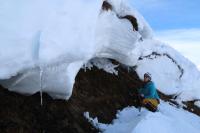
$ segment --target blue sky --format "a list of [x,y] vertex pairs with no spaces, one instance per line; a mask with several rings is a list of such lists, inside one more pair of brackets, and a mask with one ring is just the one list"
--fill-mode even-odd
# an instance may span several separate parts
[[137,9],[145,18],[149,23],[154,30],[158,30],[175,29],[200,28],[200,0],[131,0],[133,5],[134,5]]
[[167,43],[184,55],[187,58],[197,65],[197,66],[200,70],[200,14],[200,0],[130,0],[132,5],[141,13],[150,25],[154,31],[155,33],[156,38]]

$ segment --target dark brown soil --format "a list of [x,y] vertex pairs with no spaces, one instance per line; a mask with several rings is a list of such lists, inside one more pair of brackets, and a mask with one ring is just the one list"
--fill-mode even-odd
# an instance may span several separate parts
[[199,117],[200,115],[200,108],[195,105],[194,104],[195,100],[193,101],[184,102],[182,103],[186,105],[187,106],[183,108],[187,110],[188,110],[188,111],[198,115]]
[[0,133],[62,133],[67,132],[74,133],[81,132],[79,133],[86,132],[96,132],[96,130],[82,117],[77,118],[77,116],[73,114],[72,113],[67,102],[66,101],[56,100],[52,100],[48,95],[44,95],[44,102],[43,106],[40,106],[40,97],[39,93],[32,96],[23,96],[15,93],[9,92],[6,90],[1,88],[0,93]]
[[67,133],[65,132],[74,133],[87,133],[98,132],[98,130],[92,127],[90,123],[84,118],[83,113],[88,111],[92,117],[98,117],[99,121],[105,123],[110,123],[115,117],[117,111],[127,106],[137,105],[136,98],[135,100],[136,88],[141,87],[141,82],[133,69],[130,73],[127,68],[121,65],[116,69],[120,70],[118,76],[100,70],[95,67],[91,70],[84,71],[83,69],[78,73],[74,87],[73,94],[69,101],[58,100],[54,100],[50,97],[44,93],[43,100],[43,106],[40,105],[40,97],[39,93],[32,96],[25,96],[15,93],[8,91],[2,87],[0,87],[0,133]]
[[133,29],[134,31],[138,31],[138,25],[137,20],[134,16],[128,15],[124,16],[119,18],[122,19],[126,19],[130,21],[133,27]]
[[[117,68],[119,71],[118,76],[117,76],[110,74],[107,73],[102,70],[98,70],[96,67],[92,71],[88,70],[85,73],[82,69],[77,76],[76,81],[74,88],[73,96],[71,98],[71,103],[74,104],[79,104],[77,110],[79,110],[79,112],[83,112],[87,111],[90,112],[91,116],[95,117],[96,116],[98,117],[100,122],[109,123],[114,119],[117,111],[118,110],[130,105],[135,105],[136,103],[135,99],[134,99],[133,95],[136,95],[136,89],[140,87],[142,83],[137,76],[136,72],[132,72],[128,73],[128,69],[121,66]],[[128,80],[128,76],[132,78]]]
[[104,1],[102,5],[102,10],[109,11],[107,10],[112,10],[112,5],[106,1]]

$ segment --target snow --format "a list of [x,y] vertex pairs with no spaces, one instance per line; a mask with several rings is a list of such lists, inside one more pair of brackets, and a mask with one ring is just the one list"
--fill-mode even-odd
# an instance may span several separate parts
[[153,36],[153,32],[150,26],[149,25],[140,13],[136,10],[129,5],[131,5],[131,1],[129,0],[108,0],[108,2],[112,4],[114,9],[113,9],[118,15],[119,16],[131,15],[136,17],[137,19],[139,31],[140,35],[145,39],[152,38]]
[[[150,27],[146,22],[142,16],[135,10],[128,6],[126,2],[123,1],[125,0],[109,0],[109,1],[113,6],[113,11],[103,12],[100,13],[98,20],[96,34],[96,39],[95,56],[98,57],[109,58],[114,59],[124,64],[132,66],[136,65],[137,61],[137,54],[134,50],[136,47],[137,42],[139,42],[141,38],[146,39],[151,39],[153,35],[152,36],[152,31]],[[129,21],[125,19],[119,19],[119,16],[124,16],[127,15],[132,15],[136,17],[139,27],[138,33],[137,31],[133,31],[133,27]]]
[[84,67],[87,67],[90,71],[94,65],[95,66],[99,69],[103,69],[104,71],[108,73],[115,74],[117,77],[118,73],[118,72],[115,68],[119,67],[117,66],[119,65],[114,65],[111,61],[105,58],[94,58],[88,62]]
[[139,56],[146,56],[151,54],[152,52],[156,52],[160,54],[163,54],[167,53],[170,57],[170,58],[166,56],[160,56],[156,57],[152,56],[152,59],[144,58],[143,60],[139,60],[137,64],[137,66],[138,66],[136,70],[139,75],[141,79],[143,79],[143,75],[145,72],[149,72],[152,74],[152,78],[155,83],[157,87],[157,89],[166,94],[171,95],[177,95],[178,99],[176,100],[188,101],[196,99],[199,99],[200,95],[200,73],[196,66],[193,63],[183,56],[178,52],[166,44],[159,41],[153,40],[145,40],[137,47],[138,51],[140,51],[141,55]]
[[[38,0],[30,1],[22,0],[18,1],[10,0],[5,1],[0,1],[0,21],[0,29],[2,29],[0,32],[1,47],[0,52],[1,55],[0,58],[1,63],[0,68],[0,79],[7,79],[11,77],[16,75],[19,71],[23,71],[25,69],[29,69],[42,64],[54,64],[59,61],[58,59],[64,60],[69,63],[87,58],[90,58],[93,41],[95,34],[96,21],[101,7],[101,1],[97,1],[89,0],[86,2],[82,0],[73,1],[65,0],[56,1],[50,0],[44,0],[42,1]],[[87,46],[87,50],[85,50],[85,46]]]
[[[93,59],[92,63],[93,65],[110,73],[117,75],[114,65],[105,60],[96,60],[99,58],[109,58],[114,59],[128,66],[137,66],[136,72],[142,80],[144,72],[150,72],[157,87],[162,93],[177,95],[179,101],[184,101],[200,99],[200,72],[194,64],[168,45],[154,39],[152,30],[145,20],[134,8],[130,7],[126,0],[108,0],[113,6],[113,11],[105,11],[101,10],[102,1],[96,0],[75,0],[77,1],[63,0],[58,1],[50,0],[29,0],[31,1],[21,0],[18,1],[10,0],[0,1],[0,38],[1,42],[0,57],[0,83],[10,90],[24,94],[33,94],[39,91],[45,92],[49,94],[54,98],[68,99],[71,95],[74,82],[76,75],[81,68]],[[133,27],[128,20],[118,18],[127,15],[132,15],[136,17],[138,24],[138,31],[133,30]],[[152,53],[153,51],[161,55],[157,57],[152,54],[151,59],[145,58]],[[144,57],[143,60],[137,60],[141,57]]]
[[162,133],[188,133],[190,132],[195,133],[199,133],[200,127],[199,128],[200,121],[200,117],[184,110],[176,108],[162,101],[159,107],[159,112],[152,113],[143,108],[140,113],[135,107],[128,107],[119,112],[118,111],[117,118],[113,120],[112,124],[107,124],[99,123],[97,118],[93,119],[89,117],[89,113],[85,113],[88,115],[85,115],[88,120],[105,133]]
[[43,69],[42,87],[43,85],[42,91],[46,92],[55,98],[60,98],[65,99],[70,97],[76,74],[85,62],[91,58],[93,54],[95,35],[95,29],[102,1],[86,0],[88,1],[78,0],[75,1],[65,0],[56,1],[52,0],[42,0],[44,1],[36,0],[30,1],[22,0],[18,1],[10,0],[5,1],[0,1],[0,21],[0,38],[1,42],[0,57],[1,64],[0,65],[0,79],[2,79],[1,83],[10,90],[26,94],[33,94],[40,91],[40,68]]
[[[143,73],[150,72],[158,90],[166,94],[177,95],[178,102],[200,99],[200,73],[197,67],[190,61],[168,45],[154,39],[152,29],[145,20],[134,8],[130,7],[126,0],[108,0],[113,6],[113,11],[101,11],[102,0],[78,0],[74,1],[68,0],[28,0],[7,0],[5,1],[0,1],[0,38],[1,42],[0,47],[0,84],[12,91],[18,92],[26,95],[30,95],[40,91],[41,97],[41,106],[42,104],[42,93],[45,92],[54,98],[63,99],[69,99],[72,93],[76,75],[82,67],[90,69],[94,66],[109,73],[117,75],[118,73],[114,64],[106,58],[114,59],[128,66],[137,66],[136,70],[140,78],[143,79]],[[99,123],[97,118],[93,119],[89,117],[89,112],[84,114],[86,118],[99,128],[106,133],[162,133],[186,133],[190,132],[195,133],[199,133],[200,129],[200,118],[192,113],[174,107],[162,101],[159,107],[159,112],[153,113],[143,109],[140,113],[135,107],[128,107],[117,113],[117,117],[112,124],[107,124]],[[132,15],[136,17],[138,24],[138,31],[133,30],[133,27],[128,20],[118,18],[127,15]],[[200,107],[200,102],[195,102],[196,106]],[[154,52],[159,55],[150,55]]]
[[200,108],[200,101],[197,101],[193,104]]
[[[137,61],[137,57],[133,51],[136,43],[141,37],[146,38],[150,38],[152,37],[150,28],[141,16],[133,10],[129,8],[125,1],[119,0],[113,0],[111,1],[115,10],[108,12],[101,11],[102,1],[87,0],[87,2],[83,0],[71,1],[67,0],[55,1],[44,0],[44,1],[37,0],[28,2],[24,0],[17,1],[9,0],[0,2],[0,20],[2,20],[0,23],[0,36],[1,44],[0,55],[0,83],[11,91],[18,92],[24,94],[33,94],[39,91],[45,92],[49,94],[54,98],[68,99],[71,95],[75,77],[80,68],[91,59],[98,57],[112,58],[128,65],[135,65]],[[134,31],[131,23],[127,20],[117,18],[120,15],[126,15],[127,13],[134,14],[138,17],[139,27],[139,31]],[[104,69],[117,75],[117,73],[112,66],[101,66],[97,65],[99,68],[108,67]],[[42,76],[40,73],[42,68]]]
[[189,59],[198,66],[200,65],[200,61],[199,57],[200,55],[199,51],[200,47],[200,29],[175,29],[177,30],[172,30],[158,31],[156,32],[156,36],[158,39],[168,43],[169,45],[177,50],[182,54]]
[[199,69],[200,67],[200,61],[199,57],[200,55],[198,50],[200,49],[200,45],[194,44],[187,43],[189,44],[187,45],[183,45],[179,44],[175,45],[174,43],[173,47],[170,43],[170,47],[171,46],[177,50],[181,53],[187,58],[191,60],[192,62],[196,64]]
[[135,48],[135,44],[139,39],[141,37],[139,33],[132,30],[132,26],[131,23],[126,20],[120,20],[116,15],[114,12],[109,11],[108,13],[101,13],[99,17],[99,20],[97,26],[96,45],[96,49],[95,56],[99,57],[110,58],[115,59],[125,64],[134,65],[136,62],[135,56],[133,52],[131,51]]

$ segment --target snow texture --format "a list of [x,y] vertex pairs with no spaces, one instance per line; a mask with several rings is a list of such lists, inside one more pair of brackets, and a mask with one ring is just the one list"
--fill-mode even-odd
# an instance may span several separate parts
[[106,59],[102,58],[95,58],[91,60],[83,67],[89,68],[87,69],[91,70],[93,66],[95,66],[99,69],[103,69],[104,71],[108,73],[115,74],[117,77],[118,73],[118,72],[115,68],[119,67],[117,66],[119,65],[114,65],[111,61],[105,58]]
[[190,132],[195,133],[199,133],[200,129],[199,125],[200,123],[200,117],[184,110],[176,108],[162,101],[159,107],[159,112],[152,113],[143,108],[140,113],[135,107],[128,107],[117,113],[117,119],[113,120],[112,124],[107,124],[99,123],[97,118],[94,119],[90,118],[89,113],[85,113],[85,117],[95,126],[105,133],[188,133]]
[[0,79],[2,79],[1,83],[10,90],[26,94],[33,94],[40,91],[40,83],[39,79],[41,67],[43,70],[42,87],[43,85],[42,91],[46,92],[55,98],[68,99],[71,94],[75,77],[77,73],[84,63],[86,61],[92,58],[93,52],[93,48],[95,37],[95,29],[102,1],[86,0],[88,1],[80,0],[73,1],[69,0],[61,0],[57,1],[51,0],[29,0],[31,1],[23,0],[16,1],[12,0],[5,1],[0,1],[0,38],[1,42],[0,57],[1,64],[0,65]]
[[193,104],[200,108],[200,101],[197,101]]
[[177,101],[178,100],[187,101],[195,99],[199,99],[200,95],[200,88],[199,90],[200,82],[200,73],[196,66],[190,61],[184,57],[178,52],[169,46],[159,41],[145,40],[142,45],[141,44],[138,48],[139,54],[140,52],[142,57],[149,55],[151,55],[153,51],[154,52],[155,52],[162,55],[160,56],[151,56],[151,58],[144,58],[143,60],[139,60],[137,66],[138,66],[136,71],[139,75],[141,79],[143,79],[143,75],[145,72],[149,72],[152,74],[152,78],[155,83],[156,83],[158,90],[166,94],[173,95],[177,95],[178,97]]
[[[178,100],[186,100],[200,99],[200,73],[196,66],[180,54],[175,50],[163,43],[155,40],[153,36],[152,30],[144,19],[134,8],[130,7],[126,0],[107,0],[113,6],[113,10],[105,11],[101,10],[102,1],[98,0],[78,0],[74,1],[66,0],[61,0],[57,1],[51,0],[20,0],[16,1],[12,0],[5,1],[0,1],[0,38],[1,42],[0,57],[0,83],[11,91],[15,91],[24,94],[33,94],[39,91],[48,93],[54,98],[68,99],[71,95],[75,78],[79,70],[92,59],[103,58],[109,58],[114,59],[128,66],[137,66],[137,72],[142,80],[144,73],[148,71],[152,74],[153,79],[158,89],[166,94],[178,95]],[[101,61],[97,60],[93,60],[93,65],[110,73],[117,74],[112,64],[103,65]],[[129,20],[119,18],[127,15],[132,15],[137,19],[138,27],[138,31],[134,30],[132,25]]]

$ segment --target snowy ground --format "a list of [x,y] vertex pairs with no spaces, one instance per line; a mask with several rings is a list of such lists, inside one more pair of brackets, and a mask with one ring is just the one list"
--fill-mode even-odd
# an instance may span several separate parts
[[87,113],[86,117],[97,127],[101,129],[104,133],[199,133],[200,129],[200,117],[185,110],[174,107],[168,103],[164,102],[160,102],[162,103],[159,106],[159,112],[154,113],[150,112],[145,109],[142,109],[140,113],[135,107],[128,107],[117,113],[117,119],[113,120],[113,124],[106,124],[98,123],[98,120],[91,119]]

